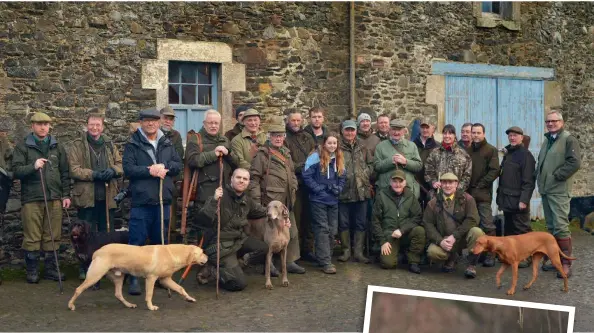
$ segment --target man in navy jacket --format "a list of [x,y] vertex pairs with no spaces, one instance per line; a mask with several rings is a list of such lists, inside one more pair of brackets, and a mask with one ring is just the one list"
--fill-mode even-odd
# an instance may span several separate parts
[[[157,109],[149,109],[140,111],[140,126],[132,135],[126,144],[123,155],[123,168],[125,176],[130,180],[131,208],[129,223],[129,244],[141,246],[145,244],[147,236],[151,244],[161,244],[163,238],[163,243],[168,244],[167,233],[169,223],[170,211],[174,188],[173,178],[181,172],[183,166],[181,160],[172,143],[159,128],[160,124],[160,114]],[[130,295],[140,295],[140,287],[136,277],[131,277],[129,291]],[[159,192],[162,179],[163,230],[161,226],[160,196]]]

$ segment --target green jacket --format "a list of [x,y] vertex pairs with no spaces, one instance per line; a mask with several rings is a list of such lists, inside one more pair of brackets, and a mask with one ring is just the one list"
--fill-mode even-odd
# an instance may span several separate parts
[[397,205],[397,197],[394,191],[390,188],[380,189],[376,196],[373,208],[373,230],[375,239],[379,240],[381,245],[392,240],[392,233],[399,228],[401,232],[404,236],[415,227],[422,225],[422,211],[419,202],[408,188],[405,188]]
[[377,146],[375,151],[374,162],[375,170],[378,175],[377,188],[390,188],[390,181],[392,173],[396,170],[396,166],[392,160],[393,155],[399,153],[407,159],[407,164],[403,166],[399,164],[398,168],[404,171],[406,178],[407,187],[412,190],[415,197],[419,198],[420,194],[420,188],[415,176],[415,173],[419,172],[423,166],[416,144],[406,139],[401,139],[395,146],[390,139],[380,142]]
[[264,144],[267,140],[267,134],[263,131],[259,131],[256,135],[256,143],[252,143],[252,141],[250,138],[250,133],[244,128],[240,134],[234,137],[231,141],[231,153],[234,159],[238,160],[239,167],[248,170],[250,169],[252,160],[254,157],[259,147]]
[[426,231],[427,237],[429,242],[439,245],[443,239],[451,234],[458,241],[465,237],[472,227],[477,227],[480,219],[478,213],[475,200],[467,193],[457,190],[454,199],[454,207],[452,215],[454,216],[455,220],[445,211],[444,204],[444,197],[441,191],[434,198],[430,200],[425,209],[423,217],[423,225]]
[[573,186],[574,176],[581,166],[581,154],[578,140],[566,130],[562,129],[558,134],[556,139],[553,139],[550,133],[545,134],[546,139],[541,148],[538,158],[538,165],[536,169],[538,190],[541,195],[554,194],[558,194],[571,195]]
[[[72,199],[74,207],[79,208],[85,208],[94,207],[95,201],[95,183],[92,177],[91,154],[87,137],[87,133],[83,131],[81,136],[70,143],[67,148],[68,160],[70,176],[74,182],[72,192]],[[103,135],[103,138],[107,154],[107,162],[109,168],[113,168],[116,172],[116,176],[109,181],[108,193],[109,203],[109,209],[118,207],[113,199],[117,195],[119,191],[117,179],[123,175],[122,162],[122,158],[117,148],[108,136]]]
[[[217,146],[223,146],[230,151],[230,144],[228,140],[225,136],[219,134],[212,136],[206,132],[204,126],[198,133],[201,139],[202,147],[198,144],[198,139],[195,135],[191,135],[188,139],[187,144],[186,159],[189,166],[192,170],[198,169],[198,179],[196,193],[196,202],[205,202],[207,198],[212,196],[219,184],[220,169],[218,159],[214,151]],[[232,170],[237,166],[237,162],[231,153],[223,157],[223,184],[228,184]]]
[[[221,256],[222,257],[239,249],[248,236],[245,231],[249,219],[257,219],[266,217],[267,213],[267,209],[254,200],[245,192],[240,197],[231,188],[229,184],[224,187],[223,195],[220,201],[220,219],[221,223],[220,228]],[[205,227],[205,240],[204,247],[211,244],[216,244],[217,234],[217,201],[212,195],[198,211],[197,220],[201,221],[201,225]]]
[[373,159],[371,153],[363,144],[359,138],[355,138],[355,142],[351,144],[342,139],[340,144],[343,152],[346,172],[346,181],[343,189],[339,196],[339,202],[344,203],[357,202],[364,201],[371,198],[371,185],[370,181],[373,174]]
[[472,169],[468,193],[474,197],[476,202],[491,202],[493,193],[493,183],[498,177],[500,173],[499,155],[497,148],[489,144],[486,139],[477,144],[473,142],[470,147],[465,151],[470,155],[472,162]]
[[371,152],[372,156],[373,157],[375,153],[376,146],[382,141],[378,136],[373,133],[373,129],[367,132],[363,132],[362,130],[358,129],[357,133],[357,137],[361,140],[364,146]]
[[40,173],[34,166],[36,160],[40,158],[44,158],[48,159],[43,168],[44,178],[44,183],[46,188],[47,200],[59,200],[70,198],[70,183],[68,162],[66,153],[63,146],[59,144],[54,136],[48,136],[49,142],[49,150],[47,155],[44,155],[36,142],[32,133],[25,137],[25,139],[16,146],[13,157],[12,168],[15,178],[21,180],[21,200],[22,204],[30,202],[43,201],[44,197],[41,185]]

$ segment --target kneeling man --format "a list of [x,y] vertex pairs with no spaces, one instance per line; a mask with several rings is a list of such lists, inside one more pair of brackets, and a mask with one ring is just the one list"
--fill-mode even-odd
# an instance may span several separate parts
[[[445,272],[451,272],[455,270],[456,261],[464,248],[472,249],[476,241],[484,232],[478,227],[479,217],[475,201],[469,194],[457,189],[459,183],[457,176],[452,173],[445,173],[441,178],[441,191],[428,203],[423,216],[423,222],[430,244],[427,250],[428,257],[434,261],[446,261],[442,269]],[[478,260],[478,256],[471,253],[467,256],[469,264],[464,274],[469,278],[476,278],[476,264]]]
[[421,207],[415,195],[406,185],[406,174],[401,170],[396,170],[391,176],[390,187],[381,189],[376,196],[373,211],[373,225],[374,235],[381,243],[381,250],[380,263],[383,268],[395,268],[398,262],[398,253],[400,248],[406,249],[410,271],[417,274],[421,272],[419,265],[422,253],[425,247],[426,239],[425,230],[422,225],[422,212]]
[[241,291],[247,287],[246,278],[238,260],[238,255],[249,254],[250,264],[263,263],[268,250],[268,245],[264,242],[253,237],[249,237],[244,231],[249,219],[259,219],[267,216],[267,208],[254,201],[245,192],[250,182],[250,174],[246,169],[238,168],[233,172],[230,184],[217,188],[214,195],[208,199],[199,211],[197,219],[201,221],[201,225],[207,228],[204,235],[204,252],[208,257],[207,275],[216,276],[217,248],[217,203],[219,198],[221,199],[220,208],[220,244],[219,283],[222,288],[229,291]]

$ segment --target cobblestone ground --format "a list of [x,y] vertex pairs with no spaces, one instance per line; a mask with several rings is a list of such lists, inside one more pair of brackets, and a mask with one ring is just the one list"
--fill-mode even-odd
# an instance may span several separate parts
[[[256,273],[250,275],[248,289],[237,293],[221,292],[217,301],[214,284],[197,286],[192,272],[184,284],[187,291],[197,299],[197,303],[186,303],[177,293],[168,299],[166,290],[156,289],[153,302],[161,308],[155,312],[147,310],[143,296],[124,296],[139,307],[135,309],[126,309],[113,295],[113,285],[109,281],[102,282],[102,289],[97,291],[87,290],[77,301],[74,313],[67,308],[67,303],[79,283],[74,274],[64,283],[64,294],[60,295],[57,282],[43,280],[37,285],[26,284],[22,279],[6,281],[0,287],[0,331],[291,331],[362,331],[367,285],[375,285],[509,299],[574,306],[576,310],[574,332],[594,331],[594,281],[592,277],[594,273],[594,236],[577,236],[574,240],[575,252],[574,275],[569,281],[570,293],[561,292],[562,282],[554,272],[541,272],[532,289],[525,291],[519,287],[515,296],[510,297],[504,293],[511,280],[510,270],[504,273],[502,290],[495,288],[495,274],[498,268],[478,268],[478,278],[467,281],[463,276],[464,266],[460,265],[456,273],[444,274],[439,271],[439,265],[424,267],[421,275],[414,275],[402,268],[389,271],[383,270],[376,265],[365,265],[357,263],[337,263],[337,275],[325,275],[316,267],[303,263],[308,270],[305,275],[290,275],[290,288],[280,287],[280,279],[273,277],[274,290],[269,291],[264,288],[264,277]],[[531,269],[521,269],[518,286],[525,284],[531,277]],[[175,274],[176,280],[182,272]]]

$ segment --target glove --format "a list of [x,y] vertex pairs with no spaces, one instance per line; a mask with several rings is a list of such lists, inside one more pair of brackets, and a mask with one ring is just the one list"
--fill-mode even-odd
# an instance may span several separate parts
[[101,176],[103,181],[108,181],[112,179],[116,174],[115,170],[111,168],[104,169],[106,170],[101,171]]
[[336,196],[338,196],[340,194],[340,190],[338,186],[334,184],[332,186],[332,193]]
[[97,171],[93,171],[92,174],[93,181],[94,180],[102,180],[102,176],[101,172]]

